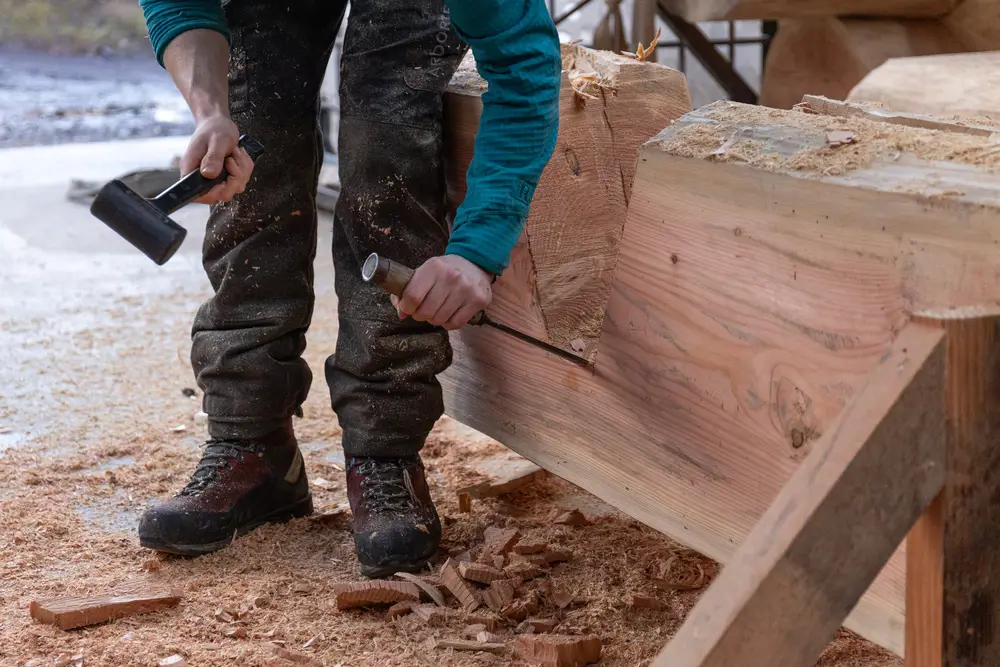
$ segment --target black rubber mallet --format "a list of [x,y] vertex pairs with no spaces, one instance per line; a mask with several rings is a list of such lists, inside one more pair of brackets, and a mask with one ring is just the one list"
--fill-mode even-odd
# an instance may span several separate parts
[[[186,230],[170,218],[171,214],[207,193],[214,187],[226,179],[227,173],[224,168],[215,179],[205,178],[197,168],[152,199],[145,199],[120,180],[113,180],[102,187],[90,207],[91,213],[157,264],[162,265],[174,255],[186,236]],[[264,146],[248,135],[243,135],[238,142],[255,162],[264,152]]]

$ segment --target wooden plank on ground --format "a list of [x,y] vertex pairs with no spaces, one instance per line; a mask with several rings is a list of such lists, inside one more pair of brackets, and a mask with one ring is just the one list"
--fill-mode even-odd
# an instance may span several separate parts
[[1000,564],[996,556],[996,546],[1000,541],[1000,449],[997,445],[1000,429],[1000,318],[948,319],[939,322],[946,333],[946,382],[945,402],[947,414],[948,465],[945,491],[940,500],[927,512],[910,537],[907,579],[907,667],[975,667],[1000,664],[1000,625],[997,621],[996,603],[1000,598]]
[[[542,175],[521,240],[511,257],[511,265],[494,287],[494,301],[489,310],[497,320],[591,361],[597,355],[597,343],[610,291],[610,283],[632,186],[638,150],[646,140],[691,108],[684,74],[660,65],[575,46],[564,46],[559,135],[554,153]],[[457,73],[445,97],[445,159],[449,198],[454,207],[465,198],[465,174],[472,157],[485,84],[476,74],[471,56]],[[586,97],[576,93],[570,78],[579,74],[592,75],[601,82],[584,85]]]
[[667,0],[670,11],[690,22],[752,19],[756,20],[807,17],[817,18],[848,15],[859,15],[877,17],[925,17],[944,16],[962,0],[827,0],[806,2],[801,0]]
[[171,589],[159,589],[143,591],[131,591],[126,593],[98,596],[76,596],[37,601],[31,601],[29,608],[31,617],[40,622],[53,625],[66,630],[102,623],[115,619],[133,615],[163,610],[177,605],[184,595],[179,591]]
[[850,91],[846,98],[850,101],[882,104],[891,110],[948,117],[1000,119],[1000,43],[991,52],[892,58],[873,70]]
[[[502,442],[539,465],[704,554],[727,564],[736,550],[914,313],[1000,315],[1000,277],[1000,181],[992,170],[1000,165],[1000,155],[985,155],[983,137],[895,126],[859,118],[835,118],[721,102],[685,116],[643,147],[596,364],[589,370],[511,341],[498,332],[471,327],[452,334],[455,363],[442,377],[448,414]],[[899,549],[847,620],[847,626],[899,654],[904,650],[904,548]],[[854,131],[858,142],[833,150],[826,142],[830,127]]]
[[912,323],[905,327],[852,399],[820,439],[714,583],[695,606],[676,635],[653,662],[653,667],[752,667],[765,662],[786,667],[811,667],[920,515],[941,490],[945,481],[944,334],[939,328]]

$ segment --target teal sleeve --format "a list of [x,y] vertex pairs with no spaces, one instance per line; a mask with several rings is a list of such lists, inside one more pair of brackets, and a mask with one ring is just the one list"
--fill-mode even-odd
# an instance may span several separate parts
[[229,34],[220,0],[139,0],[145,19],[150,41],[158,62],[163,65],[163,53],[171,41],[179,35],[192,29],[208,29],[218,31],[229,39]]
[[494,274],[499,274],[507,267],[511,253],[522,231],[539,178],[554,149],[558,130],[558,110],[562,67],[558,34],[543,0],[447,0],[455,29],[471,46],[480,74],[488,84],[472,159],[467,175],[467,195],[457,212],[446,252],[462,256]]

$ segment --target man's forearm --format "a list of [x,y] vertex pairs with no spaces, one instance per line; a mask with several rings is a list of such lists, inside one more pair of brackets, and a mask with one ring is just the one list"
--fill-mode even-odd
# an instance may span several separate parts
[[227,39],[217,31],[205,29],[196,29],[182,33],[170,42],[163,54],[163,63],[188,105],[197,123],[212,116],[228,116],[228,70],[229,48]]

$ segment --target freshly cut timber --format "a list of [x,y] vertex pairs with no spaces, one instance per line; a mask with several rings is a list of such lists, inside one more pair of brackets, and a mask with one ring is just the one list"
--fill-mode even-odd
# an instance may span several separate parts
[[773,19],[854,15],[886,17],[932,17],[943,16],[953,9],[962,0],[824,0],[820,1],[800,0],[663,0],[662,4],[671,12],[690,22],[739,20],[744,19]]
[[869,73],[847,96],[847,101],[876,103],[897,111],[948,117],[989,118],[1000,121],[1000,51],[978,53],[967,53],[891,59]]
[[166,589],[159,590],[137,591],[113,595],[82,597],[68,597],[30,602],[29,609],[31,617],[41,622],[53,625],[66,630],[93,625],[128,616],[162,610],[177,605],[183,597],[181,591]]
[[[639,146],[691,108],[684,74],[663,66],[575,46],[564,46],[559,135],[554,153],[542,175],[522,237],[512,255],[511,264],[494,287],[491,317],[515,329],[591,361],[597,356],[597,346],[633,180]],[[455,208],[465,197],[465,175],[472,156],[486,84],[477,74],[470,57],[456,74],[445,97],[445,151],[449,198]]]
[[930,55],[974,50],[943,21],[844,19],[831,16],[823,18],[786,20],[781,22],[769,48],[762,81],[760,103],[775,108],[790,108],[806,94],[820,95],[841,100],[870,72],[890,58]]
[[[442,376],[449,415],[499,440],[522,455],[703,554],[727,564],[804,460],[819,445],[913,317],[954,320],[1000,316],[1000,151],[992,140],[955,122],[953,130],[901,126],[859,115],[828,115],[719,102],[686,115],[642,147],[595,364],[588,370],[515,344],[487,331],[464,329],[452,334],[456,363]],[[905,547],[900,546],[847,618],[847,627],[900,654],[904,645]],[[961,580],[960,567],[975,560],[969,554],[945,567],[955,587],[948,597],[949,618],[972,618],[976,596],[966,586],[973,581],[1000,600],[1000,574],[976,563],[977,578]],[[985,360],[996,331],[982,324],[969,339],[979,355],[969,368],[994,368]],[[955,408],[958,420],[975,418],[976,408]],[[948,342],[947,364],[963,363]],[[994,395],[974,386],[974,398]],[[990,515],[985,504],[976,516]]]

